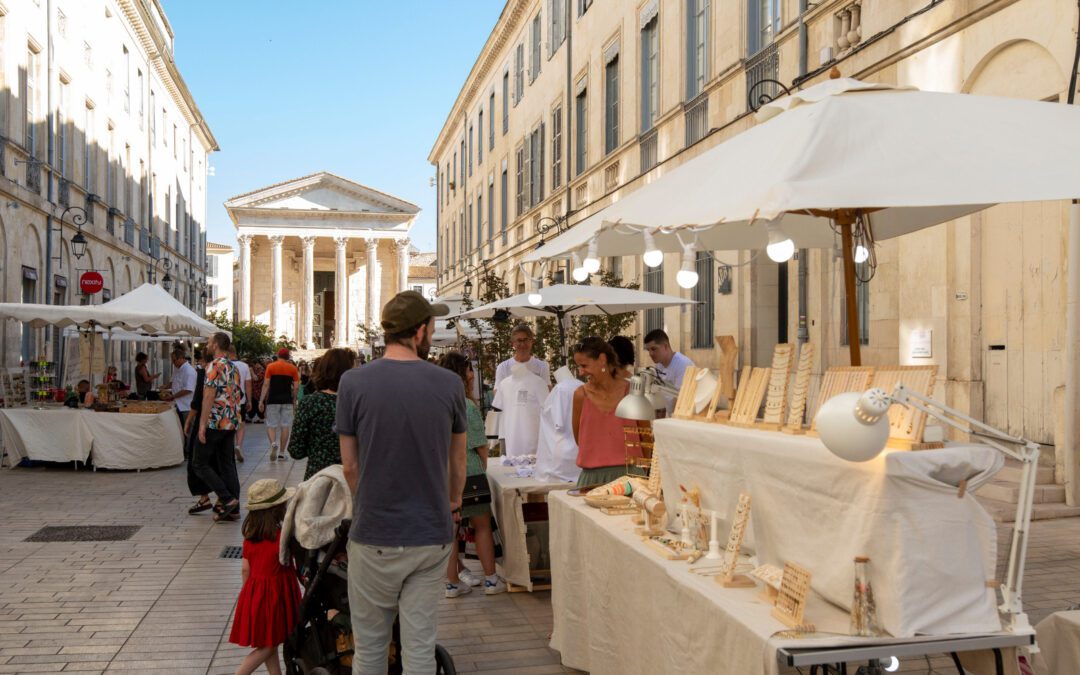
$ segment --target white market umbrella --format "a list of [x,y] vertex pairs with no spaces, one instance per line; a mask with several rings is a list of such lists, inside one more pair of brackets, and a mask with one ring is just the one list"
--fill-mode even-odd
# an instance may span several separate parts
[[[561,340],[565,351],[565,317],[579,315],[611,315],[634,311],[693,304],[694,301],[678,297],[625,288],[587,285],[557,284],[531,292],[508,297],[470,310],[463,310],[455,316],[463,318],[491,318],[501,310],[519,316],[554,317],[558,319]],[[538,293],[541,301],[534,304],[529,297]]]
[[[492,330],[472,326],[470,322],[458,322],[453,319],[444,317],[436,319],[436,326],[432,341],[432,345],[443,347],[456,345],[461,336],[473,340],[490,339],[493,335]],[[431,302],[448,305],[450,311],[449,316],[454,316],[466,309],[464,298],[460,293],[441,298],[437,298]]]
[[135,327],[138,332],[176,336],[209,337],[222,330],[188,308],[157,284],[145,283],[129,292],[95,308],[104,318],[114,314],[125,316],[143,314],[146,322]]
[[[764,249],[770,242],[770,220],[798,247],[834,247],[836,224],[842,233],[850,331],[856,331],[851,225],[858,218],[867,218],[872,240],[887,239],[960,217],[998,203],[1080,198],[1080,109],[1060,104],[962,94],[928,92],[837,78],[762,106],[758,114],[760,124],[686,162],[585,220],[526,256],[523,262],[588,254],[590,246],[601,256],[644,254],[647,229],[659,251],[683,251],[686,243],[702,250]],[[858,361],[858,339],[850,339],[853,363]]]

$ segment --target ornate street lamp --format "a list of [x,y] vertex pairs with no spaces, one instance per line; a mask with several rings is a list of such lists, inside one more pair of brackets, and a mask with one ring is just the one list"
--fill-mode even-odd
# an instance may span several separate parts
[[151,283],[157,283],[156,274],[159,264],[164,272],[164,276],[161,279],[160,284],[166,292],[171,291],[172,287],[172,278],[169,273],[173,263],[169,258],[159,258],[148,263],[149,278]]

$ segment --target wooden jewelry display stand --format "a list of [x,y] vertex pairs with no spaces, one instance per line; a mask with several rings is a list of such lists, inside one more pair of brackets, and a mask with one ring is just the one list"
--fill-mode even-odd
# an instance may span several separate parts
[[741,427],[753,427],[765,396],[771,373],[771,368],[752,368],[747,366],[742,369],[739,385],[729,418],[729,425]]
[[799,358],[792,393],[787,422],[780,430],[786,433],[793,434],[802,434],[806,431],[803,422],[806,409],[814,352],[814,344],[804,343],[800,349]]
[[783,424],[787,403],[787,395],[789,380],[789,375],[794,358],[794,348],[792,344],[784,343],[775,345],[765,403],[763,420],[754,424],[758,428],[775,431],[779,430]]
[[862,392],[868,390],[875,369],[871,367],[832,367],[827,370],[822,380],[813,414],[811,418],[811,433],[816,435],[816,414],[825,401],[842,393],[851,392]]
[[730,400],[734,400],[735,392],[735,375],[738,356],[738,350],[733,336],[727,335],[715,336],[716,349],[719,354],[719,391]]
[[765,584],[764,592],[762,594],[762,598],[767,601],[770,605],[774,605],[781,586],[783,575],[783,570],[773,565],[765,564],[754,569],[750,574],[751,577]]
[[735,573],[742,542],[750,514],[751,498],[749,494],[741,492],[726,547],[723,554],[720,574],[714,579],[724,587],[755,587],[755,581],[749,577]]
[[700,369],[689,365],[685,370],[682,384],[673,411],[672,417],[676,419],[693,419],[695,415],[695,400],[697,379],[697,375]]
[[[923,438],[926,422],[926,413],[910,407],[901,405],[892,405],[888,411],[890,431],[887,447],[908,450],[937,449],[943,447],[943,443],[937,442],[925,443]],[[879,387],[888,393],[900,382],[908,389],[925,397],[930,395],[937,370],[935,364],[926,366],[893,366],[876,368],[870,387]]]
[[791,562],[786,562],[784,569],[781,584],[772,613],[772,616],[780,621],[790,628],[802,631],[812,632],[814,628],[813,624],[805,623],[804,618],[805,609],[810,587],[811,573],[805,569]]
[[664,525],[666,521],[666,506],[663,500],[663,494],[661,484],[661,472],[658,454],[654,451],[651,458],[651,464],[648,483],[644,491],[638,491],[633,494],[633,500],[636,506],[641,510],[643,525],[635,530],[638,535],[649,537],[665,534]]

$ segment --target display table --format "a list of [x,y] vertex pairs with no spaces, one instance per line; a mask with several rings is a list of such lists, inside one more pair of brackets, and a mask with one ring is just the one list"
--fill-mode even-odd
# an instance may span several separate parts
[[1036,627],[1038,642],[1041,652],[1034,657],[1034,667],[1037,675],[1054,675],[1062,673],[1074,672],[1080,662],[1080,611],[1064,611],[1055,613],[1038,623]]
[[[695,575],[686,562],[664,560],[634,533],[630,516],[607,516],[562,491],[548,495],[551,528],[553,629],[551,647],[561,652],[562,664],[598,675],[628,673],[704,673],[779,674],[778,650],[892,644],[902,656],[914,654],[921,642],[932,652],[963,650],[971,636],[955,636],[942,646],[941,637],[861,639],[847,636],[849,615],[812,593],[805,614],[825,636],[788,639],[775,635],[787,628],[771,616],[771,607],[756,589],[723,588],[710,577]],[[1002,645],[1030,641],[1030,636],[1015,636],[998,631],[990,635]]]
[[[844,610],[851,606],[854,556],[868,555],[880,624],[890,634],[898,637],[996,631],[1000,629],[994,586],[997,544],[994,521],[971,494],[1004,464],[1000,452],[983,445],[951,445],[942,450],[890,451],[863,464],[847,462],[832,455],[817,438],[689,421],[668,419],[654,423],[655,444],[660,456],[664,493],[670,505],[679,500],[679,485],[701,488],[702,507],[732,515],[740,492],[750,493],[753,504],[743,552],[756,554],[759,563],[781,567],[790,560],[812,572],[811,588]],[[726,540],[727,521],[721,529]]]
[[503,555],[498,571],[507,582],[523,587],[531,592],[534,587],[530,572],[530,560],[526,540],[526,526],[521,506],[533,495],[532,499],[543,501],[545,495],[553,490],[567,490],[575,484],[565,482],[551,483],[531,478],[521,478],[516,475],[514,468],[502,466],[495,457],[490,461],[487,473],[492,494],[492,510],[502,537]]
[[95,467],[111,469],[145,469],[176,465],[183,461],[183,438],[176,412],[170,409],[158,414],[123,414],[57,407],[44,409],[22,408],[0,409],[0,432],[10,467],[14,467],[23,459],[54,462],[85,461],[92,454]]

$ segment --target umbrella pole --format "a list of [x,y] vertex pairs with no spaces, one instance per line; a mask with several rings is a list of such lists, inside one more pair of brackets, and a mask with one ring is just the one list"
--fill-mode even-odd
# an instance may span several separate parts
[[566,311],[556,311],[556,317],[558,324],[560,339],[560,352],[562,359],[562,364],[566,365],[569,361],[567,353],[566,332],[563,320]]
[[858,310],[856,298],[855,264],[853,258],[853,245],[852,222],[838,221],[841,230],[842,240],[843,269],[845,292],[845,299],[850,362],[850,366],[861,366],[861,353],[859,335]]

